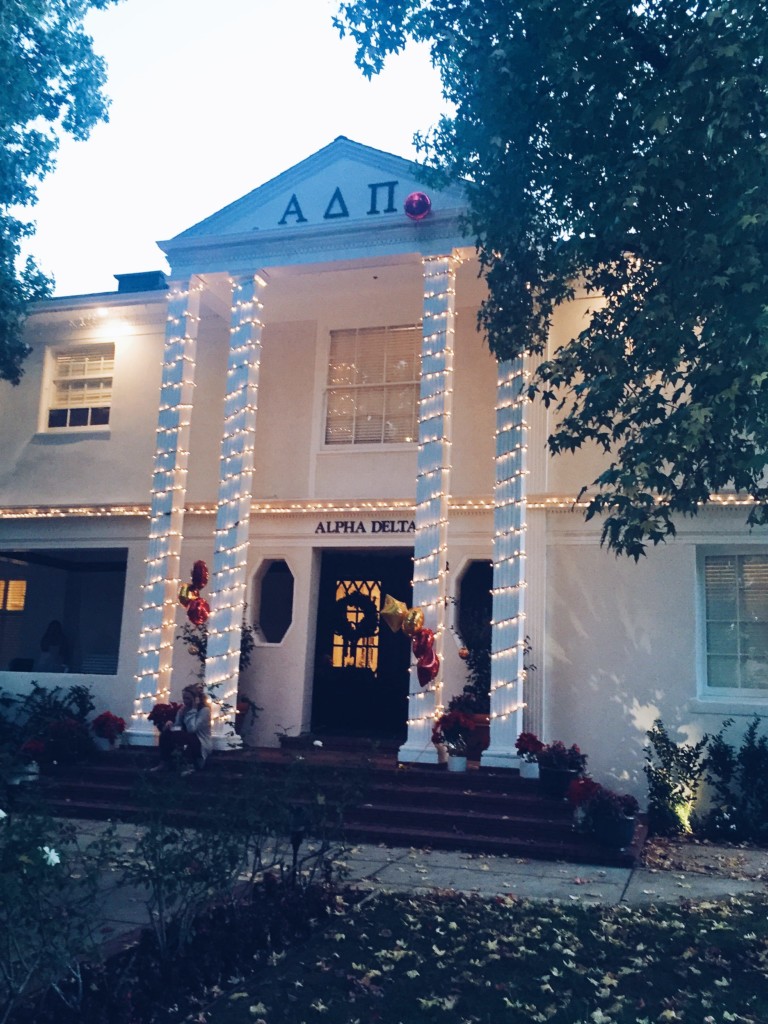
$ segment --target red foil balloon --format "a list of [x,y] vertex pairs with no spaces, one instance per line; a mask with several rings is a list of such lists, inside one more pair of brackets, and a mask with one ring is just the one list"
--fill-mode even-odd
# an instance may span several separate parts
[[207,601],[198,597],[190,601],[187,610],[187,615],[190,621],[196,626],[202,626],[207,620],[210,613],[210,607]]
[[435,655],[431,661],[425,664],[421,662],[417,662],[417,676],[420,686],[426,686],[435,679],[438,674],[440,665],[440,661],[439,657]]
[[431,210],[431,201],[428,195],[422,192],[413,192],[406,197],[404,205],[404,211],[409,218],[415,221],[420,221],[427,217]]
[[209,576],[207,566],[204,561],[198,560],[193,565],[191,577],[192,587],[198,591],[204,588],[208,584]]
[[420,658],[426,654],[428,654],[432,651],[434,642],[434,634],[432,630],[428,628],[423,628],[413,635],[412,644],[413,653],[416,658]]

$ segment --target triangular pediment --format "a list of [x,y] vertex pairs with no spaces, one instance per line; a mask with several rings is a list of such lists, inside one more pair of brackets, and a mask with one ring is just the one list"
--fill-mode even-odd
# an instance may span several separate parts
[[460,209],[464,204],[463,191],[459,186],[443,190],[426,189],[417,177],[417,168],[412,162],[362,145],[340,136],[329,145],[223,209],[176,236],[172,242],[215,236],[240,235],[255,231],[275,231],[324,226],[344,227],[352,222],[364,222],[373,227],[377,221],[405,218],[404,203],[409,194],[419,191],[428,191],[434,211]]
[[[172,277],[184,278],[192,274],[249,272],[262,268],[395,259],[441,254],[469,244],[461,229],[461,217],[467,202],[462,184],[439,189],[427,187],[419,177],[417,164],[342,137],[233,203],[166,242],[159,243],[169,259]],[[427,193],[431,204],[428,214],[419,220],[407,214],[405,201],[414,193]]]

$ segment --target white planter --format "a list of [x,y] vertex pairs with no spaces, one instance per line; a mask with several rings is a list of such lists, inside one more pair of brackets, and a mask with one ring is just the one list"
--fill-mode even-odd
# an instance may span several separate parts
[[118,735],[112,745],[108,739],[94,735],[93,740],[97,750],[102,751],[110,751],[118,749],[121,745],[122,740],[122,736]]
[[522,760],[519,766],[519,773],[521,778],[532,779],[539,779],[539,766],[538,762],[529,762]]
[[460,755],[448,755],[448,772],[467,772],[467,757]]
[[8,784],[14,786],[38,781],[40,776],[40,768],[36,761],[26,765],[17,772],[8,777]]
[[437,760],[438,764],[446,764],[448,761],[448,753],[446,745],[443,743],[436,743],[435,745],[437,756]]

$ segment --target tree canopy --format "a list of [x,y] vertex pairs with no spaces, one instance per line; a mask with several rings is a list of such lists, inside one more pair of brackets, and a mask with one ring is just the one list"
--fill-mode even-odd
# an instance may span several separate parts
[[21,337],[27,303],[49,295],[52,283],[29,257],[21,266],[21,240],[34,234],[34,224],[24,217],[25,209],[35,204],[38,182],[53,169],[60,135],[65,132],[77,139],[86,139],[94,125],[107,117],[107,102],[103,89],[107,77],[104,61],[93,52],[91,39],[84,30],[83,19],[90,9],[103,9],[117,0],[1,0],[0,5],[0,123],[0,378],[19,383],[23,362],[29,350]]
[[[732,489],[753,499],[748,522],[768,523],[768,77],[768,12],[762,0],[389,0],[353,0],[341,4],[336,24],[358,42],[357,63],[368,76],[411,39],[427,43],[455,113],[417,139],[429,165],[446,178],[464,177],[468,181],[469,219],[489,293],[478,317],[493,353],[502,361],[526,352],[538,358],[529,389],[558,411],[548,443],[553,454],[595,444],[606,453],[607,467],[595,481],[585,481],[587,517],[602,516],[602,539],[612,550],[638,558],[648,547],[674,534],[676,517],[693,514],[716,493]],[[546,349],[553,312],[579,290],[595,297],[588,326],[552,353]]]

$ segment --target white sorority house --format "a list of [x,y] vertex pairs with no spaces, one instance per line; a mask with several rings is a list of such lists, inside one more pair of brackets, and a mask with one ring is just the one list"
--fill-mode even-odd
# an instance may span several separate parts
[[[147,714],[156,700],[176,699],[201,667],[180,637],[186,618],[177,596],[195,561],[205,560],[211,576],[203,595],[211,607],[205,681],[225,706],[245,694],[262,709],[243,737],[248,744],[275,746],[281,733],[395,738],[401,762],[433,762],[432,719],[466,683],[467,666],[460,656],[461,614],[477,613],[491,623],[491,737],[482,765],[516,768],[515,740],[523,729],[581,747],[597,780],[642,792],[645,733],[657,716],[684,740],[718,728],[726,715],[740,724],[768,707],[768,536],[745,525],[747,511],[734,495],[722,494],[680,527],[677,538],[634,565],[600,548],[600,524],[586,523],[573,498],[600,470],[598,453],[548,457],[548,411],[520,396],[527,365],[495,361],[475,323],[483,288],[472,241],[462,234],[463,190],[426,188],[412,163],[342,138],[169,241],[161,242],[171,273],[118,274],[115,292],[52,299],[34,307],[26,325],[31,353],[20,386],[0,385],[0,689],[19,693],[32,686],[91,685],[97,707],[126,717],[130,743],[155,742]],[[408,637],[383,625],[378,616],[386,594],[423,611],[441,666],[436,678],[420,686]],[[589,318],[595,297],[578,296],[558,314],[550,343],[556,347]],[[238,672],[242,617],[255,626],[255,647],[248,667]],[[231,742],[231,711],[222,710],[214,728],[219,747]]]

